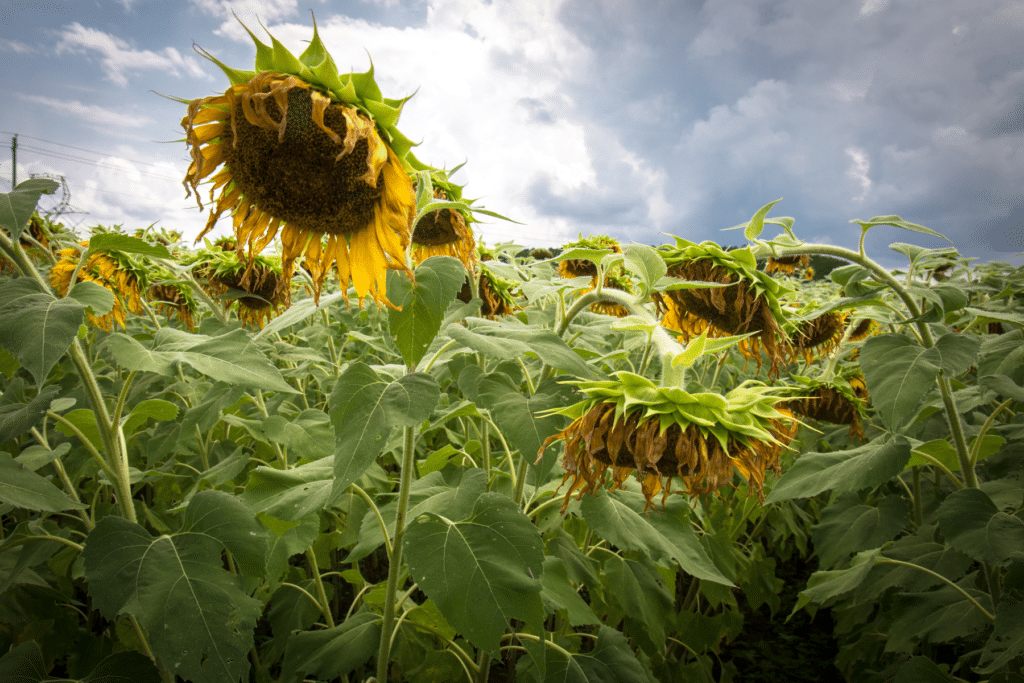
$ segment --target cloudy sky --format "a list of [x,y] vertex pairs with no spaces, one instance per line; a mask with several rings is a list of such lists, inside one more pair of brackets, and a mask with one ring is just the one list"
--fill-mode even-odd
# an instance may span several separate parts
[[[193,43],[237,68],[253,68],[254,46],[231,12],[259,32],[258,19],[297,55],[312,35],[310,9],[340,70],[365,71],[371,54],[384,95],[398,98],[413,92],[398,127],[420,144],[416,156],[435,166],[467,165],[454,177],[483,205],[524,224],[490,223],[479,228],[487,243],[513,240],[526,246],[554,246],[593,232],[653,245],[669,241],[662,232],[735,245],[742,235],[720,230],[746,220],[763,204],[784,196],[771,215],[792,215],[803,239],[854,247],[860,230],[847,221],[892,213],[946,234],[965,255],[1022,264],[1024,247],[1024,2],[1013,0],[731,0],[630,2],[625,0],[343,0],[99,0],[85,1],[0,0],[0,86],[7,97],[0,113],[0,186],[10,187],[10,137],[18,133],[17,178],[40,172],[65,176],[70,193],[68,224],[123,223],[129,230],[154,223],[195,236],[206,221],[180,184],[188,159],[180,127],[184,106],[154,93],[189,99],[212,95],[228,85],[217,67],[193,51]],[[886,245],[900,240],[941,247],[941,241],[891,228],[875,228],[868,239],[869,252],[896,266]]]

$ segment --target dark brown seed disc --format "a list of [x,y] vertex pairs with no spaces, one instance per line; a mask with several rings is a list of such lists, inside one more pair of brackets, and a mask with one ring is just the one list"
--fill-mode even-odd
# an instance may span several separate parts
[[[309,91],[296,87],[288,91],[288,107],[284,140],[279,142],[279,131],[254,125],[239,111],[234,119],[238,137],[234,138],[229,125],[225,127],[226,157],[225,162],[236,185],[261,211],[301,229],[328,234],[350,234],[363,229],[372,222],[374,209],[381,194],[380,176],[375,189],[361,179],[366,175],[369,146],[367,139],[358,140],[352,152],[335,161],[342,148],[311,120],[312,105]],[[324,124],[344,139],[347,126],[340,105],[330,105],[325,112]],[[264,107],[271,119],[281,120],[280,107],[269,97],[253,104]]]

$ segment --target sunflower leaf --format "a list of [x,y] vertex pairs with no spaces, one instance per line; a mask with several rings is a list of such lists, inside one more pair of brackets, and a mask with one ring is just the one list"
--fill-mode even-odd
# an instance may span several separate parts
[[854,219],[849,222],[860,225],[863,233],[873,227],[881,225],[888,225],[902,228],[944,239],[950,241],[947,237],[935,231],[924,226],[906,221],[897,215],[887,215],[883,216],[876,216],[866,221]]
[[238,681],[248,676],[247,654],[253,645],[253,630],[264,605],[244,593],[241,577],[232,575],[223,569],[222,550],[230,550],[243,568],[261,565],[267,549],[265,533],[242,503],[231,495],[211,490],[198,493],[186,508],[183,532],[154,538],[145,528],[122,518],[109,516],[100,520],[87,538],[84,553],[85,575],[94,604],[111,620],[124,611],[134,614],[151,637],[150,645],[161,665],[185,679],[203,683]]
[[137,253],[160,258],[173,258],[165,246],[158,244],[151,244],[140,238],[113,233],[103,233],[95,235],[90,238],[86,254],[89,255],[103,251],[113,251],[125,253]]
[[385,405],[384,397],[390,383],[383,379],[369,366],[361,362],[354,362],[345,370],[335,383],[329,402],[329,415],[335,429],[335,442],[334,479],[331,496],[337,496],[366,471],[381,452],[392,429]]
[[415,283],[410,287],[408,281],[394,271],[388,272],[389,297],[401,310],[389,310],[389,328],[406,364],[412,368],[418,363],[437,334],[447,308],[462,288],[466,275],[465,267],[457,259],[446,256],[435,256],[425,260],[415,269]]
[[381,616],[372,613],[364,612],[352,616],[336,627],[322,630],[297,632],[290,636],[287,643],[281,677],[281,682],[288,683],[312,677],[325,680],[333,680],[345,676],[368,661],[376,652],[380,640]]
[[13,240],[18,240],[21,234],[31,217],[42,194],[53,194],[59,185],[53,180],[40,178],[34,178],[20,182],[12,192],[0,194],[0,227],[4,228],[10,233]]
[[937,349],[926,349],[910,337],[896,334],[887,334],[868,339],[861,350],[860,363],[873,404],[885,425],[895,432],[915,416],[915,410],[934,383],[941,369],[940,364],[942,360]]
[[42,384],[50,371],[65,354],[75,338],[84,318],[85,305],[73,299],[55,297],[32,278],[20,278],[5,283],[0,290],[0,344],[30,372],[38,385]]
[[690,525],[690,512],[688,503],[675,495],[666,501],[665,509],[647,516],[644,512],[646,501],[641,494],[624,491],[614,491],[592,496],[584,496],[581,502],[581,511],[587,524],[610,543],[625,550],[637,550],[650,556],[653,561],[668,567],[678,564],[685,572],[699,578],[728,586],[734,585],[714,564],[697,539]]
[[967,488],[952,492],[940,505],[938,513],[939,529],[949,546],[974,558],[994,566],[1007,565],[1024,547],[1024,522],[1019,517],[1007,514],[998,508],[986,493],[978,489]]
[[543,542],[537,527],[508,497],[497,493],[483,493],[477,500],[471,518],[455,522],[433,513],[422,515],[407,530],[403,545],[411,575],[426,595],[433,600],[447,621],[477,647],[494,651],[511,619],[519,619],[539,627],[544,615],[540,579],[544,561]]
[[0,453],[0,501],[27,510],[38,510],[48,512],[56,512],[73,509],[86,509],[86,505],[73,501],[46,479],[13,460],[7,453]]
[[879,485],[902,472],[910,456],[910,442],[904,437],[898,436],[884,443],[874,441],[854,449],[829,453],[806,453],[800,456],[794,464],[773,487],[765,502],[770,503],[797,498],[810,497],[827,490],[854,491]]

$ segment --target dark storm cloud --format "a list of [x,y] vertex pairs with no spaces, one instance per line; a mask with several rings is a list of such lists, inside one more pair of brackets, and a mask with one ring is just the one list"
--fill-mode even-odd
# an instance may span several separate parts
[[644,220],[647,212],[646,207],[638,197],[621,194],[613,188],[584,188],[561,195],[552,192],[550,183],[543,181],[536,181],[528,191],[528,199],[542,217],[569,217],[582,224],[595,227],[597,232],[603,232],[626,225],[634,225]]
[[[601,126],[624,116],[635,124],[619,127],[617,143],[643,163],[666,173],[666,198],[674,209],[661,228],[672,233],[703,231],[699,239],[730,239],[717,230],[745,220],[762,204],[785,195],[773,214],[795,216],[798,235],[852,246],[859,231],[849,229],[848,219],[895,213],[944,233],[969,255],[991,258],[1010,248],[1005,236],[1019,220],[1019,201],[1011,198],[1024,184],[1022,120],[1024,109],[1024,11],[1020,3],[985,0],[974,3],[870,0],[858,3],[780,2],[740,3],[711,0],[702,4],[661,2],[638,13],[634,3],[569,1],[560,18],[595,53],[595,68],[566,87],[592,125]],[[630,168],[611,166],[598,170],[596,185],[613,187]],[[880,234],[879,239],[914,241],[921,236]]]

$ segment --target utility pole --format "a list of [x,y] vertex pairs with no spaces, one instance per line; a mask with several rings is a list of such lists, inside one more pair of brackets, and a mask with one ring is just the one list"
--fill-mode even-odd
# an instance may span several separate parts
[[17,182],[16,179],[16,161],[17,139],[17,135],[15,134],[12,139],[12,192],[16,187]]

